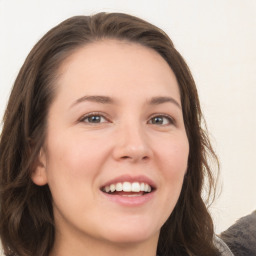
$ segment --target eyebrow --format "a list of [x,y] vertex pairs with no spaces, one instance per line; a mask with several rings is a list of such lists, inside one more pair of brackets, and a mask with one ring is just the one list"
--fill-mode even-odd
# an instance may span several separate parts
[[[92,102],[104,104],[114,104],[116,101],[112,98],[108,96],[103,96],[94,95],[90,96],[84,96],[78,99],[73,103],[72,102],[71,107],[80,103],[83,102],[87,101]],[[169,102],[174,104],[181,109],[181,107],[180,105],[174,98],[170,97],[160,96],[156,96],[158,97],[153,97],[149,102],[150,105],[158,105],[163,104]]]
[[84,96],[80,98],[75,101],[71,106],[72,108],[75,105],[79,104],[79,103],[87,101],[92,102],[104,104],[113,104],[115,101],[111,98],[107,96]]
[[157,105],[169,102],[174,104],[181,109],[181,106],[174,98],[170,97],[164,97],[160,96],[158,97],[154,97],[150,100],[149,104],[152,105]]

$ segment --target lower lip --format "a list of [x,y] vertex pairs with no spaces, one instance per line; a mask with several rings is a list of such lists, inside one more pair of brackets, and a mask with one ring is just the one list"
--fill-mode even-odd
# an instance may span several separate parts
[[145,194],[141,196],[134,196],[128,197],[130,196],[113,195],[106,193],[102,192],[106,199],[111,200],[111,201],[124,206],[140,206],[145,204],[151,200],[154,197],[155,191],[152,192],[147,194]]

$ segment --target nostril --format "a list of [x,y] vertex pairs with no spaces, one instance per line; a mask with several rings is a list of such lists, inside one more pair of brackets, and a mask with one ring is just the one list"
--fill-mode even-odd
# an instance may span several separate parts
[[128,156],[127,156],[120,157],[123,159],[127,159],[131,157]]
[[[121,159],[139,159],[139,157],[126,156],[122,156]],[[148,156],[144,156],[140,159],[142,160],[146,160],[150,158]]]

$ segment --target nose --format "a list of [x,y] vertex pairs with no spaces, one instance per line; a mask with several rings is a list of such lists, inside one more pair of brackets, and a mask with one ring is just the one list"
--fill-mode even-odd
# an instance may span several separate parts
[[113,157],[118,161],[124,160],[132,162],[145,161],[151,158],[152,156],[152,151],[150,146],[150,142],[148,136],[146,135],[145,128],[142,127],[142,125],[135,125],[133,122],[133,125],[129,124],[130,125],[124,125],[118,129],[115,139],[115,146],[113,152]]

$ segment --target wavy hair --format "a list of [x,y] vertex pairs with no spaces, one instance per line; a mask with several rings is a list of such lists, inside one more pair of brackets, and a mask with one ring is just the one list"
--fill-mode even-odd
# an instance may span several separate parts
[[127,41],[137,43],[154,50],[162,56],[175,74],[179,87],[185,126],[190,148],[187,171],[180,196],[175,208],[161,229],[157,250],[161,256],[174,255],[210,255],[217,255],[213,242],[213,224],[202,196],[203,188],[207,187],[210,196],[215,190],[215,180],[209,164],[209,157],[218,161],[209,141],[206,129],[202,128],[204,124],[197,92],[196,86],[190,71],[183,58],[175,48],[170,38],[159,28],[139,18],[121,13],[99,13],[92,16],[76,16],[64,21],[49,31],[33,48],[26,59],[15,81],[3,119],[3,127],[0,140],[0,234],[5,254],[9,256],[13,255],[26,256],[47,256],[53,247],[55,235],[51,193],[48,186],[37,186],[31,180],[30,176],[45,138],[48,110],[55,97],[56,91],[55,82],[58,77],[58,69],[65,59],[80,47],[106,38]]

